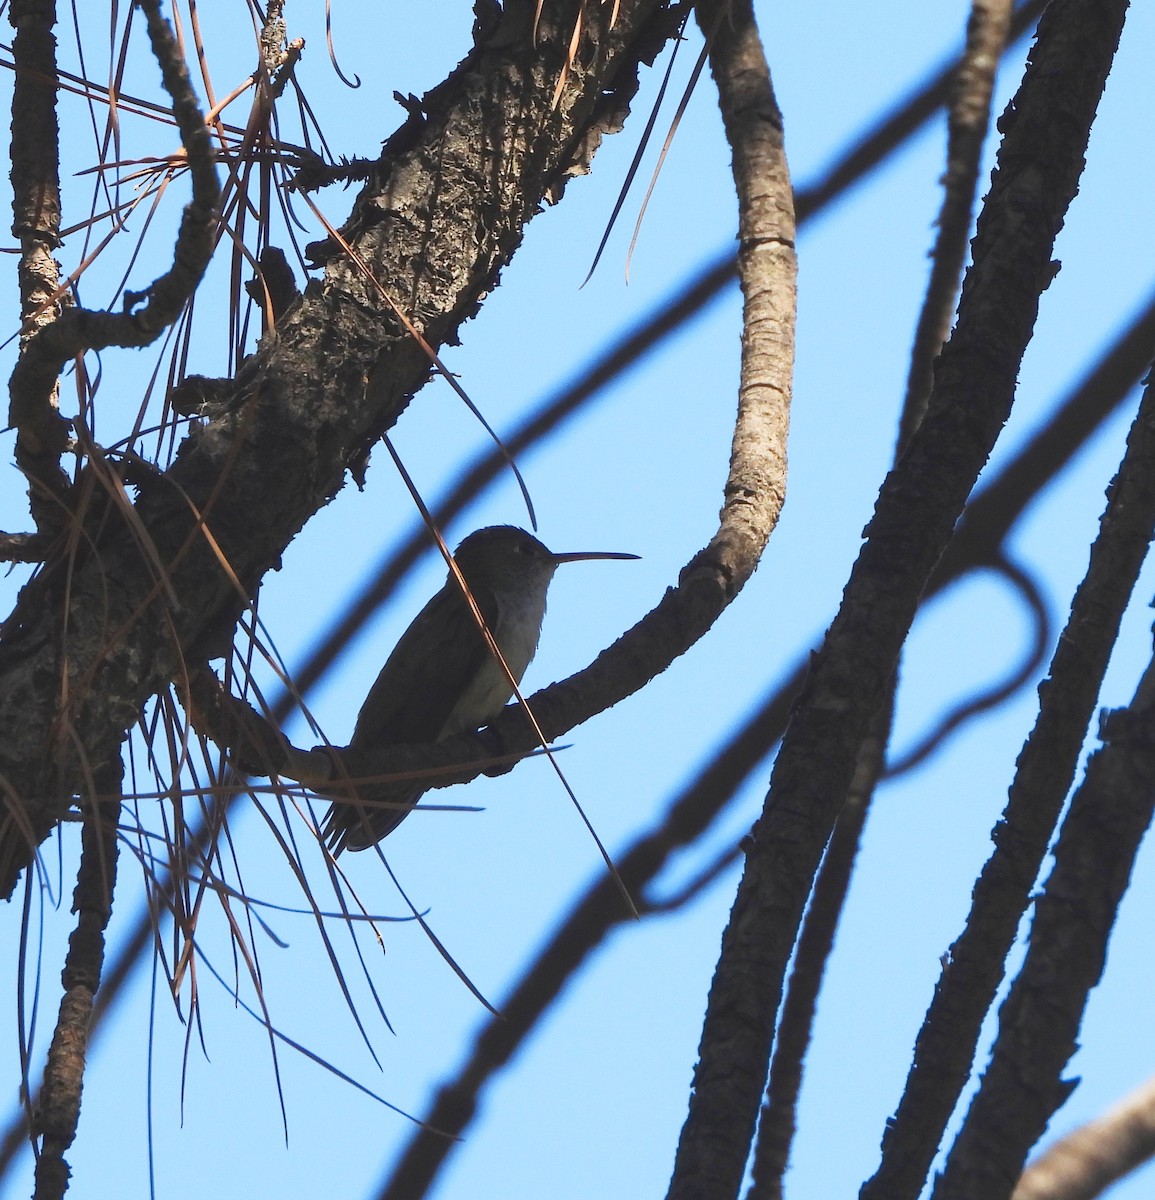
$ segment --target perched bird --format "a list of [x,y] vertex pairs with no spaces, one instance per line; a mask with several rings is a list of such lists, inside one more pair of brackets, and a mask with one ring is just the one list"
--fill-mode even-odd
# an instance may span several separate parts
[[[451,571],[444,586],[426,605],[399,640],[361,706],[349,749],[364,750],[387,745],[436,741],[492,723],[512,696],[513,686],[486,641],[456,577]],[[546,606],[547,589],[559,564],[592,559],[637,559],[637,555],[608,552],[553,553],[534,536],[514,526],[494,526],[475,531],[462,542],[453,557],[515,680],[520,681],[537,648]],[[417,781],[402,781],[395,784],[366,785],[361,795],[374,804],[361,804],[350,789],[334,796],[322,833],[331,851],[362,850],[380,841],[402,821],[427,788]]]

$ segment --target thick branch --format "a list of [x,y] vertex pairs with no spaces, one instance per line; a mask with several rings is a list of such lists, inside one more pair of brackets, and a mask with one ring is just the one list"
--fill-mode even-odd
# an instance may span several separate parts
[[942,355],[927,416],[884,486],[837,616],[817,657],[775,766],[771,789],[726,933],[711,992],[694,1086],[669,1195],[674,1200],[705,1195],[731,1197],[740,1187],[765,1076],[777,1004],[801,914],[827,838],[850,786],[859,747],[893,670],[925,587],[1011,407],[1020,362],[1032,332],[1041,293],[1053,275],[1052,248],[1082,168],[1089,130],[1122,26],[1124,6],[1120,1],[1061,0],[1047,9],[1024,83],[1003,122],[1005,136],[994,181],[979,225],[954,335]]
[[1155,387],[1146,386],[1120,469],[1108,492],[1108,501],[1086,574],[1072,602],[1070,616],[1056,646],[1048,679],[1040,688],[1040,713],[1020,756],[1002,819],[991,835],[996,847],[977,880],[966,928],[952,946],[915,1047],[914,1061],[900,1105],[883,1138],[883,1160],[876,1175],[863,1189],[864,1200],[918,1196],[948,1121],[969,1076],[981,1027],[1002,980],[1006,961],[1069,789],[1119,627],[1155,529]]
[[[860,752],[852,786],[834,828],[799,935],[797,951],[776,1030],[766,1098],[759,1117],[748,1200],[780,1199],[796,1128],[796,1110],[822,982],[861,843],[861,836],[876,787],[884,774],[899,676],[897,666]],[[948,335],[967,247],[982,146],[987,132],[995,72],[1009,32],[1011,0],[973,0],[965,48],[954,79],[948,113],[947,168],[931,274],[918,323],[901,416],[896,457],[902,453],[924,417],[932,385],[932,365]]]
[[[230,405],[190,434],[170,471],[144,488],[136,507],[139,527],[151,540],[151,556],[141,554],[138,531],[122,528],[103,535],[99,554],[73,566],[68,591],[68,645],[58,645],[64,571],[48,569],[28,587],[0,650],[0,722],[6,730],[0,773],[26,806],[35,842],[47,833],[77,791],[80,773],[71,746],[113,746],[135,720],[144,701],[175,675],[181,658],[198,661],[223,651],[242,603],[235,580],[251,591],[312,513],[337,493],[348,465],[358,463],[430,374],[428,357],[396,319],[384,293],[405,305],[406,317],[434,347],[455,337],[521,241],[524,225],[586,159],[602,133],[619,122],[636,85],[639,57],[657,49],[646,25],[659,0],[620,5],[612,32],[602,5],[587,10],[586,41],[555,108],[550,101],[572,27],[573,3],[550,4],[533,46],[520,7],[512,8],[457,72],[425,98],[425,120],[384,158],[343,233],[362,265],[339,256],[247,362]],[[11,819],[0,833],[0,893],[7,893],[32,849]],[[72,681],[65,711],[52,681],[66,675]],[[168,294],[167,277],[151,289],[157,305]]]

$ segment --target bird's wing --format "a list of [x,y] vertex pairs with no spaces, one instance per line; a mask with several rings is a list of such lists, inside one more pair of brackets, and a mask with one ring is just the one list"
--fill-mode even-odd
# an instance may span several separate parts
[[[378,745],[416,743],[437,740],[461,694],[491,653],[459,588],[453,583],[439,591],[412,622],[387,660],[364,703],[350,745],[362,749]],[[481,608],[491,629],[497,616]]]
[[[373,685],[360,712],[350,746],[361,750],[393,744],[437,741],[461,695],[490,652],[471,611],[456,584],[444,588],[433,597],[402,636]],[[378,807],[344,796],[335,798],[323,825],[322,836],[332,852],[364,849],[381,840],[402,821],[426,789],[419,782],[366,786],[363,799],[390,802],[394,807]],[[497,616],[479,602],[491,629]]]

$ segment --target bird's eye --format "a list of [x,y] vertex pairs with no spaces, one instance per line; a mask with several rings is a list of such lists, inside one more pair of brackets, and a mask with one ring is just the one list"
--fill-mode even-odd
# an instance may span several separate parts
[[518,549],[519,553],[528,556],[532,555],[534,550],[533,544],[527,541],[519,544]]

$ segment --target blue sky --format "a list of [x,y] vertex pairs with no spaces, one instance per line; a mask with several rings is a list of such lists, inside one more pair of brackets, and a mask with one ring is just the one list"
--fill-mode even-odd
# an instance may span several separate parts
[[[941,120],[800,237],[798,352],[787,507],[757,575],[708,637],[642,693],[574,732],[560,762],[611,853],[654,819],[715,745],[820,634],[834,611],[890,455],[939,198],[944,138]],[[732,870],[688,910],[618,931],[495,1085],[434,1193],[438,1199],[662,1195],[683,1117],[707,990],[737,876]],[[851,1194],[875,1166],[883,1123],[896,1104],[941,955],[958,932],[1035,705],[1032,692],[966,728],[927,765],[879,794],[822,999],[788,1188],[800,1198]],[[158,1196],[368,1194],[412,1126],[287,1049],[278,1056],[290,1132],[286,1147],[266,1034],[216,982],[200,977],[202,1025],[189,1044],[163,987],[138,979],[93,1058],[73,1163],[77,1195],[148,1195],[146,1112],[151,1111]],[[540,651],[525,680],[533,689],[571,673],[648,610],[713,531],[725,476],[738,367],[739,303],[733,290],[522,465],[551,548],[633,550],[643,561],[567,566],[554,583]],[[627,132],[606,141],[590,177],[573,181],[562,204],[533,221],[521,253],[446,361],[500,432],[732,241],[735,212],[726,151],[709,80],[704,77],[668,157],[625,284],[622,271],[637,200],[633,199],[593,281],[580,289],[658,82],[650,73]],[[600,867],[597,853],[545,762],[438,797],[485,811],[414,815],[385,844],[392,868],[481,992],[497,1006],[528,957]],[[995,470],[1152,288],[1152,13],[1136,5],[1093,133],[1087,173],[1056,252],[1063,266],[1044,303]],[[376,1070],[343,1005],[308,918],[268,914],[279,941],[259,939],[267,1002],[277,1027],[417,1116],[487,1017],[414,924],[389,925],[372,967],[394,1033],[359,998],[382,1069]],[[786,127],[792,174],[800,187],[960,40],[966,9],[893,1],[880,8],[835,1],[817,28],[813,7],[758,5]],[[389,95],[432,87],[468,48],[469,5],[429,1],[373,7],[373,37],[360,36],[353,6],[334,6],[334,40],[343,69],[364,80],[360,92],[342,88],[326,62],[321,12],[288,12],[291,33],[308,39],[300,74],[336,152],[371,155],[403,116]],[[379,452],[362,493],[350,486],[307,527],[261,590],[261,616],[288,664],[299,663],[363,576],[416,519],[402,483]],[[1099,1111],[1155,1068],[1149,930],[1155,872],[1144,852],[1071,1070],[1084,1080],[1054,1124],[1058,1132]],[[997,676],[1030,632],[1013,598],[988,578],[961,585],[920,615],[904,664],[894,745],[906,746],[957,698]],[[1013,543],[1061,617],[1081,573],[1130,417],[1115,419],[1028,514]],[[312,710],[336,745],[348,739],[359,703],[393,643],[444,574],[428,560],[310,698]],[[428,499],[486,444],[484,434],[446,386],[430,385],[398,423],[395,444]],[[301,900],[266,827],[251,811],[233,824],[249,893],[291,907]],[[1151,570],[1138,587],[1101,702],[1125,704],[1150,653]],[[675,863],[659,888],[670,887],[747,828],[760,810],[767,765],[698,850]],[[451,543],[483,524],[525,521],[514,486],[503,479],[448,532]],[[40,1046],[56,1006],[58,964],[70,924],[65,906],[46,915]],[[400,914],[404,909],[374,856],[342,860],[370,910]],[[244,38],[207,27],[221,93],[252,69]],[[103,355],[106,392],[135,398],[156,352]],[[193,370],[221,370],[219,292],[204,304]],[[64,101],[66,146],[75,170],[93,162],[78,101]],[[140,884],[126,860],[111,936],[114,943],[139,908]],[[4,529],[24,527],[21,480],[7,467],[0,482]],[[13,996],[19,907],[7,908],[0,994]],[[221,920],[206,918],[203,951],[228,976],[233,970]],[[329,188],[320,198],[331,221],[346,213],[352,194]],[[16,1019],[0,1039],[7,1081],[15,1079]],[[998,108],[1020,76],[1024,43],[1007,59]],[[28,1195],[29,1166],[2,1195]],[[0,586],[10,599],[23,576],[15,571]],[[152,63],[136,73],[155,98]],[[138,266],[133,287],[152,278],[152,264]],[[108,400],[108,428],[125,418]],[[1141,1177],[1115,1194],[1139,1196]]]

